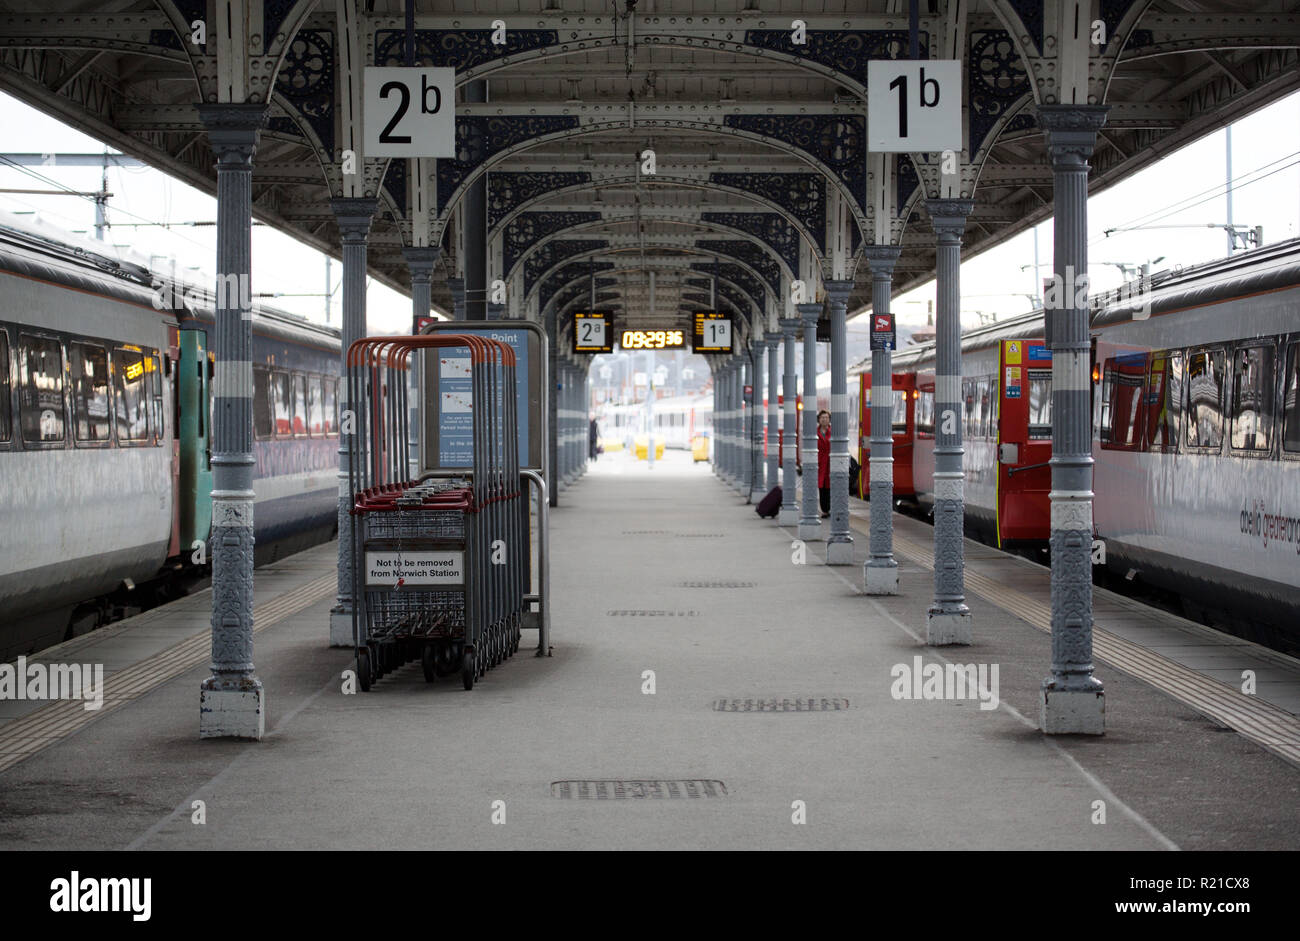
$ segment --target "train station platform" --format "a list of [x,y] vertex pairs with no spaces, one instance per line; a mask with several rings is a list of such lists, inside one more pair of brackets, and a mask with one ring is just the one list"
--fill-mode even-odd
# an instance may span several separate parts
[[[1044,571],[968,541],[968,601],[974,614],[974,645],[936,650],[921,643],[931,585],[924,523],[896,516],[902,594],[882,599],[861,595],[861,566],[827,568],[810,541],[803,563],[792,533],[758,516],[702,465],[673,452],[651,469],[622,455],[606,455],[563,494],[552,514],[553,656],[534,658],[528,633],[518,653],[465,692],[455,676],[427,685],[417,663],[388,675],[366,694],[342,692],[352,652],[326,646],[337,547],[330,543],[257,570],[255,664],[267,692],[266,738],[258,743],[197,738],[198,688],[207,671],[207,595],[202,593],[45,652],[41,661],[104,663],[104,706],[87,711],[79,701],[17,705],[0,715],[0,849],[412,849],[1281,849],[1298,844],[1296,700],[1300,671],[1296,662],[1098,591],[1098,676],[1106,683],[1106,736],[1045,738],[1035,728],[1038,690],[1049,664]],[[907,697],[903,681],[947,664],[974,666],[986,683],[960,698]],[[1259,669],[1257,697],[1226,696],[1241,669]]]

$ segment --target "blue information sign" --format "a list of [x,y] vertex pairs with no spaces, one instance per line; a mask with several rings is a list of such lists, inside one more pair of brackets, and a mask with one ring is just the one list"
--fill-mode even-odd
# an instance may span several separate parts
[[[438,441],[438,464],[443,467],[469,467],[473,461],[473,393],[470,369],[470,351],[463,347],[437,349]],[[518,446],[521,463],[526,463],[529,453],[529,369],[528,330],[523,328],[459,328],[454,332],[476,335],[502,342],[514,349],[516,360],[516,383],[515,396],[518,421]]]

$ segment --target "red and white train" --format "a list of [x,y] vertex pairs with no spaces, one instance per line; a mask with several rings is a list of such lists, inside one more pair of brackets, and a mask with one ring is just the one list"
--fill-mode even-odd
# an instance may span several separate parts
[[[1094,505],[1095,537],[1105,542],[1106,566],[1121,577],[1140,580],[1181,596],[1189,614],[1293,653],[1300,647],[1300,240],[1293,240],[1178,272],[1158,274],[1142,294],[1113,293],[1095,298],[1092,312]],[[1045,549],[1048,541],[1052,410],[1051,354],[1044,341],[1043,311],[967,332],[961,341],[966,522],[971,533],[1003,547]],[[935,347],[931,342],[899,352],[893,357],[894,498],[927,507],[933,503]],[[871,381],[869,359],[854,368],[861,464],[868,467]]]

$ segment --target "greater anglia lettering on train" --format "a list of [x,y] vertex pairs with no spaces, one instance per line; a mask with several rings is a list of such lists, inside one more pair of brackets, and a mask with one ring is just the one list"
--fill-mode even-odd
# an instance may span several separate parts
[[[871,857],[869,930],[944,903],[960,921],[977,899],[1006,927],[1097,924],[1099,915],[1285,913],[1280,861],[1262,852],[1300,847],[1300,15],[1296,0],[933,0],[0,0],[0,231],[0,849],[19,853],[8,908],[67,922],[194,926],[193,909],[224,890],[218,930],[248,920],[239,890],[268,868],[221,851],[365,850],[359,857],[299,853],[258,888],[303,926],[381,931],[396,898],[467,908],[507,884],[495,859],[476,854],[450,870],[387,850],[856,850]],[[606,886],[523,860],[512,881],[559,909]],[[833,899],[850,867],[820,865],[813,885]],[[627,861],[600,871],[626,890]],[[1033,853],[1010,868],[984,853]]]

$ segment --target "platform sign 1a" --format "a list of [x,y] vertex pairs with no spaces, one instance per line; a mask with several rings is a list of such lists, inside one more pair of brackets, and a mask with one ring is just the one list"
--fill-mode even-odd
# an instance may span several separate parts
[[436,157],[451,158],[456,156],[455,99],[455,69],[444,67],[365,67],[363,81],[363,150],[366,157]]
[[[425,471],[468,470],[474,461],[473,412],[477,406],[472,385],[470,352],[466,346],[426,349],[422,387],[424,436],[421,465]],[[513,391],[518,419],[517,439],[521,466],[538,470],[543,467],[545,444],[542,432],[544,403],[542,382],[543,348],[540,331],[532,329],[533,325],[507,326],[484,326],[484,322],[442,322],[430,326],[427,332],[475,335],[504,342],[514,351],[516,360],[516,387]],[[499,402],[505,390],[498,389]]]
[[614,329],[612,312],[604,312],[579,312],[574,314],[573,349],[575,354],[613,353]]
[[877,153],[893,153],[962,151],[962,85],[960,60],[873,60],[868,63],[868,150]]
[[693,316],[692,347],[694,353],[731,353],[733,333],[730,315],[714,312],[695,312]]

